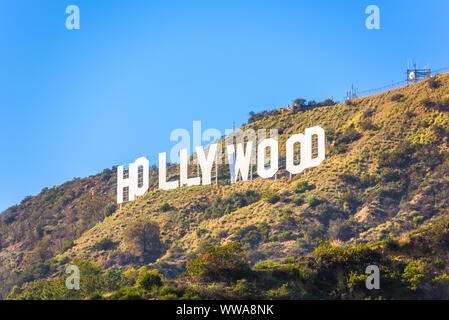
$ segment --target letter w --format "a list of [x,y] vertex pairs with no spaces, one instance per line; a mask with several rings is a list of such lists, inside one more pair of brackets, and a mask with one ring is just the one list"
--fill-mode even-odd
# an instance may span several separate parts
[[248,180],[249,167],[251,159],[253,147],[253,141],[246,142],[246,154],[243,148],[243,143],[237,144],[237,154],[235,157],[235,148],[233,144],[227,145],[226,148],[227,154],[230,170],[231,179],[231,183],[235,183],[240,172],[242,182]]

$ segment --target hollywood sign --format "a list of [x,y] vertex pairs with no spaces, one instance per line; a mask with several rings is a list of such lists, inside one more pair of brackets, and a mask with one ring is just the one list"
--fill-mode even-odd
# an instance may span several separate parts
[[[226,145],[226,155],[230,170],[230,177],[231,183],[236,183],[238,175],[242,181],[247,181],[253,157],[257,156],[257,173],[260,178],[267,179],[274,177],[279,170],[278,147],[278,140],[271,138],[261,140],[256,148],[254,141]],[[293,175],[301,173],[306,169],[319,166],[325,160],[325,132],[319,125],[305,130],[304,134],[296,134],[289,137],[286,143],[286,170]],[[167,157],[166,152],[159,153],[159,189],[166,190],[177,188],[181,186],[210,185],[213,165],[219,163],[218,154],[218,143],[209,145],[206,151],[201,145],[195,148],[198,165],[201,169],[201,177],[188,177],[188,170],[189,160],[188,149],[181,149],[179,153],[179,180],[167,181]],[[117,204],[133,200],[149,191],[149,159],[142,157],[129,164],[128,171],[122,166],[117,166]],[[299,158],[299,163],[295,163],[295,147],[298,143],[300,145]],[[313,146],[312,139],[316,136],[315,157],[313,157]],[[269,149],[269,159],[267,167],[267,149]],[[252,153],[257,149],[257,155]]]

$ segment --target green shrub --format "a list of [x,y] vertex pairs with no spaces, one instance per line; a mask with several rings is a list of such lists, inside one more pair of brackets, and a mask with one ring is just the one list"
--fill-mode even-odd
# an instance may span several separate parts
[[339,179],[343,182],[347,184],[353,185],[357,185],[360,182],[358,177],[350,173],[343,173],[339,175]]
[[361,203],[357,196],[353,191],[350,190],[345,193],[344,193],[340,196],[340,200],[343,204],[344,205],[344,209],[348,211],[352,211],[356,210]]
[[280,265],[280,263],[272,260],[266,260],[264,261],[260,261],[254,265],[254,269],[265,269],[273,267]]
[[295,205],[300,206],[304,204],[305,202],[304,198],[303,197],[299,197],[294,200]]
[[238,209],[249,205],[260,200],[260,195],[252,190],[248,190],[244,193],[233,193],[230,197],[223,199],[220,197],[216,197],[209,207],[207,207],[204,214],[206,218],[218,218],[226,214],[228,214]]
[[349,127],[351,128],[346,129],[343,133],[338,136],[335,142],[335,145],[339,146],[340,145],[347,145],[360,139],[362,136],[355,128]]
[[138,288],[134,287],[131,287],[127,288],[122,288],[112,294],[111,297],[114,300],[142,300],[143,298],[143,292]]
[[337,218],[337,219],[329,221],[328,234],[330,238],[335,239],[347,240],[350,236],[350,229],[349,227],[343,219],[339,218]]
[[375,113],[376,109],[374,108],[368,108],[368,109],[364,111],[362,115],[362,119],[365,119],[370,117]]
[[162,277],[157,270],[153,270],[142,273],[137,279],[136,284],[138,287],[143,289],[147,291],[151,291],[154,287],[158,287],[162,286]]
[[387,182],[396,181],[400,179],[401,173],[399,170],[395,169],[388,168],[384,168],[380,176],[380,178],[383,182]]
[[424,220],[424,217],[422,216],[417,216],[413,218],[413,222],[417,224],[418,224]]
[[115,291],[119,289],[122,284],[122,271],[118,269],[107,270],[104,276],[104,289],[108,292]]
[[433,77],[428,80],[428,87],[431,89],[436,89],[440,87],[441,86],[441,82]]
[[390,100],[394,102],[400,101],[404,96],[405,95],[401,94],[397,93],[398,94],[394,94],[391,98]]
[[243,278],[251,272],[250,267],[245,254],[241,248],[240,243],[232,242],[222,246],[211,246],[205,249],[203,254],[194,259],[187,262],[186,271],[189,276],[196,277],[212,280],[219,280],[228,279]]
[[436,267],[441,270],[444,269],[444,264],[445,266],[444,260],[440,259],[442,258],[438,258],[434,260],[434,263],[435,267]]
[[159,209],[160,212],[166,212],[170,210],[171,208],[171,206],[166,202],[162,204]]
[[303,193],[312,189],[313,189],[313,186],[309,185],[307,181],[302,181],[304,182],[300,182],[295,186],[294,191],[296,193]]
[[380,153],[378,156],[379,167],[401,168],[405,168],[415,161],[416,161],[416,157],[414,157],[414,154],[418,147],[418,146],[414,145],[409,142],[404,142],[391,152],[385,153]]
[[407,265],[404,270],[402,277],[403,281],[409,284],[409,288],[413,291],[416,291],[424,279],[426,275],[427,271],[427,263],[423,259],[415,261],[411,260],[407,260]]
[[183,300],[196,300],[198,299],[198,295],[196,294],[195,290],[189,287],[185,289],[183,295],[178,299]]
[[426,99],[421,100],[421,103],[425,108],[430,109],[434,108],[436,104],[434,101],[429,98],[424,98]]
[[394,239],[390,237],[388,237],[388,238],[384,240],[385,247],[389,250],[394,251],[399,250],[400,246],[398,240]]
[[94,245],[94,248],[98,250],[110,250],[115,248],[116,247],[116,243],[111,240],[107,238],[104,238],[102,239]]
[[360,179],[360,184],[361,186],[366,188],[372,186],[376,184],[377,182],[376,176],[368,173],[366,173],[362,175]]
[[253,246],[268,238],[269,232],[269,227],[267,223],[263,222],[260,223],[255,225],[251,225],[238,231],[236,234],[236,238],[242,243],[247,243],[252,246]]
[[178,296],[176,294],[172,293],[166,295],[160,296],[160,300],[177,300],[178,298]]
[[271,204],[273,204],[277,203],[280,199],[279,195],[275,194],[272,195],[271,195],[267,198],[267,202]]
[[68,241],[64,241],[63,244],[62,248],[62,252],[64,252],[69,249],[73,247],[75,245],[74,241],[66,240]]
[[117,205],[115,203],[111,203],[107,205],[104,210],[104,216],[107,217],[111,216],[117,209]]
[[256,286],[252,283],[247,280],[248,279],[241,279],[237,281],[235,285],[232,289],[232,293],[240,299],[247,299],[254,298],[254,295],[256,291]]
[[178,292],[177,290],[166,285],[159,290],[159,295],[162,296],[175,295],[177,299]]
[[444,111],[449,111],[449,98],[446,98],[446,99],[439,101],[436,103],[436,107],[439,111],[446,112]]
[[279,224],[282,229],[288,229],[296,227],[296,220],[294,216],[290,213],[286,213],[282,215],[279,220]]
[[435,277],[432,281],[435,283],[441,284],[443,286],[447,288],[448,286],[449,288],[449,275],[445,273],[440,276]]
[[295,262],[295,258],[293,257],[288,257],[284,259],[284,263],[287,264],[293,264]]
[[316,197],[311,197],[308,202],[310,207],[314,208],[318,206],[320,204],[324,202],[325,201],[321,199]]
[[362,130],[366,131],[370,130],[374,131],[380,129],[374,124],[373,124],[372,120],[368,119],[366,120],[360,121],[359,125]]

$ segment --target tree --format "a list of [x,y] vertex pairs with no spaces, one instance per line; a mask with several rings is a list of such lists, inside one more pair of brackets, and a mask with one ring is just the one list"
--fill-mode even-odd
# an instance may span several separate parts
[[136,248],[140,253],[145,254],[149,254],[156,255],[160,252],[161,248],[160,233],[159,227],[157,223],[146,218],[141,218],[128,227],[125,233],[125,239],[129,246]]
[[295,107],[299,107],[307,105],[306,104],[306,99],[298,98],[299,99],[295,99],[293,102],[293,106]]
[[171,209],[171,205],[170,207],[169,203],[165,202],[166,203],[163,203],[159,209],[162,212],[166,212],[170,210]]
[[296,99],[292,102],[293,108],[294,113],[296,113],[300,111],[303,111],[306,106],[306,100],[301,98],[297,98],[299,99]]

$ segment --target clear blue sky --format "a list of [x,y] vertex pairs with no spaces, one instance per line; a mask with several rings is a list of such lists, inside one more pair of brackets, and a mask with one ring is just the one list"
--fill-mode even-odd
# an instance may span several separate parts
[[[170,151],[169,133],[176,128],[191,128],[193,120],[201,120],[204,128],[231,128],[234,120],[238,126],[247,121],[248,112],[283,107],[298,97],[321,100],[334,96],[340,101],[353,82],[362,90],[376,87],[403,79],[407,60],[413,58],[422,66],[437,68],[449,66],[449,0],[328,1],[252,1],[238,0],[214,1],[60,0],[0,0],[0,143],[0,211],[21,201],[25,196],[37,194],[44,187],[51,187],[76,177],[85,177],[116,165],[128,163],[143,155],[149,155],[151,163],[156,163],[157,152]],[[381,30],[366,30],[365,25],[365,7],[371,4],[379,5],[381,15]],[[65,7],[71,4],[79,5],[81,17],[81,29],[69,31],[65,27]]]

